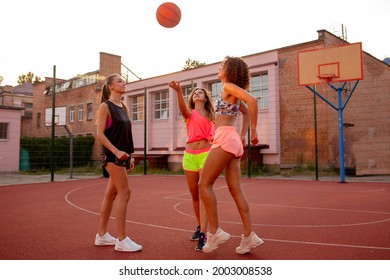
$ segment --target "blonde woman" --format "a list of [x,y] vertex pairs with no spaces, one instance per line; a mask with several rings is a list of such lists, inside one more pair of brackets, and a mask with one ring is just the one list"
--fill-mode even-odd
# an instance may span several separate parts
[[[97,131],[97,137],[103,147],[103,158],[102,163],[109,175],[108,183],[106,191],[101,207],[101,211],[99,228],[95,238],[95,245],[99,246],[104,245],[114,245],[116,251],[134,252],[142,250],[142,246],[136,243],[129,238],[126,232],[126,225],[125,225],[127,209],[131,194],[128,182],[128,177],[127,172],[133,170],[134,165],[131,161],[131,155],[134,151],[131,123],[127,108],[121,100],[122,96],[125,91],[125,82],[118,73],[108,76],[102,90],[102,94],[101,103],[98,114]],[[107,227],[115,199],[117,199],[116,206],[116,216],[117,238],[112,237],[107,231]]]

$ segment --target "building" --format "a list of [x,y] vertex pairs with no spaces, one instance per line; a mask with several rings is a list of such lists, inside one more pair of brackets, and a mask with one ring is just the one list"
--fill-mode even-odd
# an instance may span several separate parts
[[[167,85],[169,81],[174,80],[180,81],[185,97],[189,95],[193,87],[205,87],[212,93],[213,100],[220,93],[221,84],[217,77],[220,62],[192,69],[134,82],[127,84],[124,101],[128,104],[131,114],[136,156],[142,158],[144,151],[144,144],[147,148],[147,153],[149,158],[165,158],[170,169],[180,169],[186,139],[185,126],[177,106],[176,95]],[[273,162],[279,162],[279,150],[280,146],[279,129],[278,84],[268,82],[278,80],[277,54],[276,50],[245,58],[251,66],[252,78],[252,93],[258,98],[259,114],[258,129],[265,132],[261,134],[261,142],[271,147],[263,152],[266,156],[267,160]],[[145,113],[144,103],[145,97],[147,106]],[[236,123],[240,125],[240,119]],[[146,127],[144,121],[146,116]]]
[[[121,73],[121,57],[116,55],[100,52],[100,62],[98,70],[80,75],[68,80],[56,79],[55,82],[55,137],[68,137],[70,132],[74,137],[80,135],[89,135],[96,136],[96,115],[101,102],[101,88],[106,76],[115,73]],[[43,82],[34,83],[33,105],[34,104],[32,120],[33,124],[31,131],[31,135],[35,137],[51,137],[51,132],[54,77],[46,77]],[[93,155],[92,161],[96,162],[100,161],[101,151],[101,147],[97,140],[94,142]]]
[[[268,149],[260,149],[264,164],[273,171],[300,165],[312,165],[316,162],[314,120],[317,119],[318,145],[318,161],[321,168],[339,169],[337,113],[322,100],[314,101],[313,95],[307,88],[298,86],[297,67],[297,51],[344,45],[349,43],[325,30],[320,30],[316,40],[265,52],[250,55],[243,57],[248,64],[252,73],[251,92],[258,100],[258,133],[262,144],[268,145]],[[167,85],[170,80],[180,80],[186,97],[194,86],[207,88],[214,97],[220,92],[221,85],[217,78],[220,62],[192,69],[138,81],[127,84],[125,101],[129,106],[133,123],[133,131],[137,158],[144,156],[144,145],[150,158],[165,159],[171,169],[176,169],[180,164],[185,144],[185,126],[180,116],[174,92]],[[347,107],[344,111],[345,168],[359,175],[390,174],[390,90],[390,70],[388,65],[363,51],[363,63],[364,79],[359,84]],[[335,103],[336,97],[331,87],[321,85],[322,93]],[[314,106],[316,102],[316,113],[314,117]]]
[[21,120],[23,108],[19,107],[11,106],[6,106],[0,105],[0,173],[11,173],[19,171],[19,159],[20,147],[21,125]]
[[[363,51],[363,80],[361,80],[343,112],[344,140],[345,149],[344,156],[346,170],[350,170],[358,175],[390,174],[390,66]],[[304,87],[297,87],[297,51],[338,46],[348,43],[338,37],[324,30],[318,30],[318,40],[278,49],[279,64],[280,104],[281,126],[280,130],[281,146],[281,166],[290,165],[296,165],[302,163],[313,163],[315,155],[314,126],[314,95]],[[320,99],[317,100],[318,159],[321,166],[331,168],[339,168],[337,112]],[[335,91],[325,84],[320,89],[326,98],[337,104]],[[349,92],[345,92],[344,101]],[[347,84],[347,89],[352,85]]]
[[29,136],[31,132],[32,122],[32,98],[32,90],[33,88],[32,83],[26,83],[14,87],[10,86],[1,86],[0,89],[0,173],[9,173],[18,172],[20,168],[20,137]]
[[[318,30],[318,39],[299,44],[249,55],[243,57],[248,64],[252,73],[251,92],[258,100],[258,132],[262,146],[254,152],[261,154],[261,163],[271,170],[314,165],[317,157],[320,168],[339,168],[337,113],[327,104],[313,95],[307,88],[298,85],[297,68],[297,53],[300,51],[344,45],[349,43],[325,30]],[[220,61],[196,68],[127,83],[124,99],[130,110],[135,146],[135,155],[139,163],[147,153],[149,163],[154,164],[161,163],[174,170],[180,168],[186,139],[185,126],[179,112],[175,94],[168,86],[168,82],[172,80],[180,81],[186,97],[194,86],[207,88],[215,98],[220,92],[221,84],[217,77]],[[364,79],[360,81],[344,112],[345,168],[359,175],[390,174],[390,103],[390,66],[363,51],[363,63]],[[65,126],[74,135],[96,135],[96,115],[100,102],[101,87],[107,75],[121,72],[121,57],[112,54],[100,53],[100,66],[98,70],[67,80],[56,79],[56,84],[55,135],[60,136],[69,136]],[[33,109],[31,131],[31,136],[50,137],[51,133],[53,86],[53,78],[46,78],[44,82],[33,83]],[[336,94],[327,84],[318,86],[322,94],[329,100],[336,102]],[[100,162],[101,145],[96,141],[92,161]],[[349,83],[346,88],[345,98],[350,90]],[[317,143],[318,155],[314,152]]]
[[0,105],[3,106],[22,108],[21,131],[21,137],[27,136],[31,135],[32,122],[33,104],[33,83],[24,83],[15,87],[9,86],[0,86]]

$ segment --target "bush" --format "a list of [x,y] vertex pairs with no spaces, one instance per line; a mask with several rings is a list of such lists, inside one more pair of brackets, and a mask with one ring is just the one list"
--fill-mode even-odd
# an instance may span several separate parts
[[[52,143],[51,138],[47,137],[23,137],[20,141],[20,148],[28,151],[30,162],[30,168],[33,170],[41,170],[50,169],[52,153],[51,145]],[[73,166],[83,166],[92,164],[92,158],[93,144],[95,140],[93,136],[78,136],[73,139]],[[58,137],[54,139],[54,167],[57,168],[69,167],[70,163],[70,137]]]

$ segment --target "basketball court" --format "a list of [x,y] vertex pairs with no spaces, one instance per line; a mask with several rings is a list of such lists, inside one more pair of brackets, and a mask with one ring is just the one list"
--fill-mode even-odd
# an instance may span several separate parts
[[[99,218],[99,210],[108,179],[102,178],[69,181],[0,186],[0,203],[2,207],[0,221],[3,226],[0,236],[0,259],[8,260],[209,260],[390,260],[390,184],[381,182],[355,182],[347,183],[276,179],[242,178],[243,189],[249,200],[254,230],[264,239],[265,244],[246,255],[237,255],[234,248],[239,245],[242,230],[239,216],[222,176],[214,186],[218,201],[220,225],[224,230],[232,234],[232,238],[215,252],[208,254],[194,251],[196,243],[188,239],[196,227],[189,193],[184,176],[143,175],[129,177],[132,193],[127,216],[127,227],[129,235],[138,243],[143,245],[143,251],[135,253],[116,252],[111,246],[100,247],[94,246],[94,237],[97,230]],[[109,223],[109,233],[116,235],[114,216]]]

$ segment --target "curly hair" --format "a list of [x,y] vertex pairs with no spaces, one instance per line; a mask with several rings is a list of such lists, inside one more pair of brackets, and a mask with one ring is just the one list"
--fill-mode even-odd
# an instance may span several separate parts
[[193,90],[188,97],[187,104],[188,108],[193,109],[195,108],[195,104],[193,101],[193,96],[195,92],[195,91],[200,90],[205,94],[206,101],[205,104],[205,108],[207,112],[207,117],[210,121],[214,121],[215,120],[214,113],[214,108],[212,100],[211,93],[205,89],[203,88],[194,88]]
[[222,67],[226,67],[226,74],[225,74],[227,82],[229,82],[233,83],[242,88],[246,90],[248,90],[250,85],[250,75],[249,68],[247,64],[242,58],[238,57],[226,56],[222,62]]

